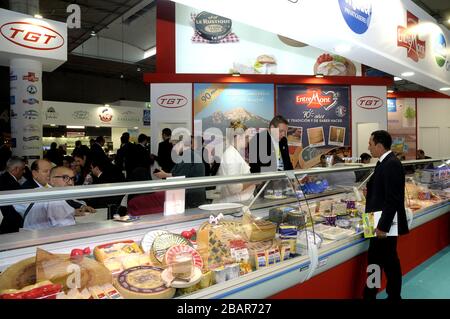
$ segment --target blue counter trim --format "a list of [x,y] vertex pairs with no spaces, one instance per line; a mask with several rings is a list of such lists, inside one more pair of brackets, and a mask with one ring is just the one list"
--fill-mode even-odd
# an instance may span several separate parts
[[[272,279],[282,276],[286,274],[300,269],[306,266],[309,266],[310,262],[309,261],[286,269],[277,273],[245,285],[231,290],[215,296],[216,299],[221,299],[238,292],[244,290],[248,289],[252,287],[260,284]],[[359,239],[348,244],[331,251],[319,256],[319,261],[327,258],[330,256],[338,253],[353,246],[357,245],[365,241],[365,238],[359,238]],[[444,207],[449,205],[449,202],[444,203],[434,208],[419,215],[415,216],[415,220],[416,219],[420,218]]]

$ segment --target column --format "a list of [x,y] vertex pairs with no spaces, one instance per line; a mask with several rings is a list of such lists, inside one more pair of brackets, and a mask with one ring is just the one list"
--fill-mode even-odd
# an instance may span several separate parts
[[41,113],[42,109],[42,66],[41,62],[28,59],[16,58],[10,60],[10,106],[12,151],[14,156],[23,156],[29,159],[33,159],[42,157],[42,117]]

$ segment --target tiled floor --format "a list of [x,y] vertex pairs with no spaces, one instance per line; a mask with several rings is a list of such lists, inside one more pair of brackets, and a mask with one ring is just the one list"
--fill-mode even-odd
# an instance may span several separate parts
[[[411,271],[403,277],[402,292],[402,299],[450,299],[450,245]],[[386,292],[382,290],[377,297],[379,299],[383,299],[387,297]]]

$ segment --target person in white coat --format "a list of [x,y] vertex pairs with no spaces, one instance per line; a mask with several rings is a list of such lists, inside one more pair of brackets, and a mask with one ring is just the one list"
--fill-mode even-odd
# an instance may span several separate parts
[[[248,138],[245,133],[247,128],[243,123],[238,120],[230,122],[230,130],[227,130],[227,145],[222,157],[217,175],[222,176],[229,176],[250,174],[250,167],[244,158],[246,149],[248,146]],[[255,184],[251,183],[234,183],[218,186],[217,188],[220,193],[220,198],[215,200],[214,203],[220,203],[243,202],[251,200],[255,189]]]

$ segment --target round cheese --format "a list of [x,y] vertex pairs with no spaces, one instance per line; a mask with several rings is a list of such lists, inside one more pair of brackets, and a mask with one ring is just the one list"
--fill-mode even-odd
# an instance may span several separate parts
[[116,289],[126,298],[133,299],[157,299],[172,298],[175,293],[176,289],[166,287],[164,282],[161,277],[162,270],[163,269],[151,266],[138,266],[127,269],[120,273],[115,282]]

